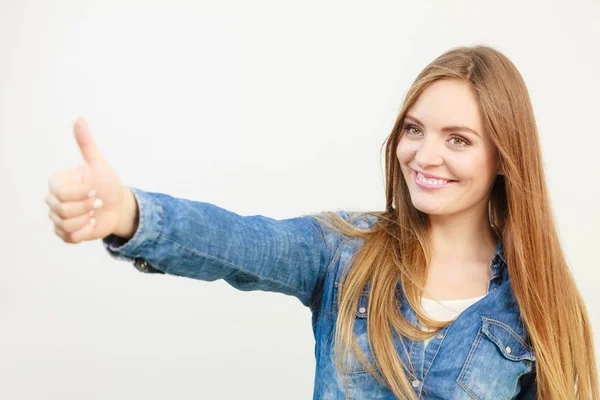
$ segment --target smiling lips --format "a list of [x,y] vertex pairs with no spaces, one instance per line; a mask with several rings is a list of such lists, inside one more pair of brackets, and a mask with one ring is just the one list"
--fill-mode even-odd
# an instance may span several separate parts
[[443,188],[449,186],[458,181],[452,180],[436,179],[428,178],[416,171],[414,171],[415,181],[417,185],[423,188],[432,189]]

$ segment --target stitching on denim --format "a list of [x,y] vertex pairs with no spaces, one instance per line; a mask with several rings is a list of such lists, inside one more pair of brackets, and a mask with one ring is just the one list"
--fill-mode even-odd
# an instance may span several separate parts
[[511,400],[513,398],[516,391],[517,385],[517,384],[522,376],[530,372],[531,372],[531,368],[527,370],[519,375],[515,381],[515,385],[512,392],[510,396]]
[[[371,368],[367,368],[360,363],[361,367],[357,369],[352,369],[349,364],[349,358],[352,354],[349,352],[346,356],[344,361],[347,362],[343,365],[344,375],[347,376],[353,376],[362,374],[367,373],[370,371],[377,371],[381,369],[374,366]],[[333,361],[334,365],[336,365],[334,352],[335,346],[335,342],[329,352],[330,359]],[[362,345],[361,347],[360,343],[359,346],[368,359],[369,354],[373,355],[368,348],[369,353],[365,352]],[[358,358],[354,358],[359,362]]]
[[[325,272],[324,276],[326,276],[329,272],[332,266],[339,258],[341,254],[343,248],[346,244],[348,240],[349,239],[342,239],[341,243],[340,244],[336,250],[332,259],[326,269]],[[334,282],[334,283],[338,284],[335,282]]]
[[[326,280],[329,272],[332,266],[339,256],[341,250],[346,240],[347,239],[342,239],[339,245],[335,250],[332,257],[327,266],[323,274],[323,283],[321,286],[321,291],[323,291],[323,287]],[[325,247],[328,249],[327,241],[321,226],[314,218],[308,217],[309,220],[316,226],[320,233]],[[309,308],[315,308],[319,306],[310,301]],[[320,314],[319,319],[320,321],[321,316],[325,316],[329,313],[322,314],[319,309]],[[313,295],[316,289],[311,294],[311,300],[312,300]]]
[[[155,245],[161,237],[164,229],[165,223],[164,217],[165,213],[163,204],[163,200],[159,197],[157,197],[158,202],[158,221],[159,229],[157,235],[153,239],[143,245],[143,242],[139,248],[139,252]],[[139,219],[138,224],[137,231],[142,232],[144,229],[146,221],[145,214],[145,206],[144,201],[139,201],[136,193],[134,188],[130,188],[133,194],[138,207]],[[126,257],[131,259],[134,263],[138,257]],[[151,267],[161,272],[163,272],[153,266],[148,262]],[[166,270],[170,269],[168,266]]]
[[[337,309],[336,304],[337,306],[337,294],[335,288],[338,284],[335,280],[334,276],[334,286],[332,289],[332,303],[331,310],[328,310],[324,313],[321,314],[324,316],[330,316],[335,314]],[[324,276],[328,276],[327,275],[332,266],[340,257],[343,247],[347,244],[347,239],[343,239],[335,253],[333,258],[327,268]]]
[[463,381],[463,374],[465,378],[468,373],[466,369],[468,366],[483,336],[481,332],[481,327],[478,332],[477,337],[475,341],[472,346],[467,358],[456,381],[470,397],[476,400],[479,400],[479,397],[468,387],[466,385]]
[[[456,319],[454,319],[447,327],[443,337],[440,343],[439,344],[437,349],[427,369],[424,374],[423,381],[427,377],[428,373],[433,365],[438,353],[442,346],[450,329],[450,328],[454,323]],[[440,334],[438,331],[438,335]]]
[[[517,333],[509,326],[505,324],[500,321],[492,319],[485,317],[481,317],[489,323],[492,324],[499,326],[504,328],[522,344],[528,351],[533,352],[533,348],[532,350],[528,345],[527,346],[521,336]],[[491,333],[489,334],[494,337],[496,337]]]
[[[478,333],[478,335],[474,343],[471,348],[470,352],[456,381],[471,398],[478,400],[479,398],[466,384],[465,380],[469,373],[467,370],[468,365],[471,361],[477,349],[479,344],[483,338],[487,336],[483,331],[483,324]],[[532,365],[531,361],[527,360],[520,360],[525,362],[528,366],[527,370],[520,374],[515,381],[515,385],[512,392],[510,398],[512,398],[516,390],[517,384],[521,376],[525,374],[530,372],[532,369],[531,365]],[[499,321],[484,317],[481,317],[485,320],[498,322],[497,326],[498,325],[502,325],[514,333],[518,338],[518,335],[508,326]]]
[[[313,218],[309,217],[308,218],[312,224],[316,226],[321,235],[321,237],[325,246],[325,248],[328,248],[327,241],[325,237],[325,235],[320,224],[316,222]],[[334,255],[326,268],[324,273],[324,277],[326,276],[331,266],[336,255],[339,251],[340,246],[341,248],[341,243],[337,250],[335,250]],[[343,243],[344,239],[342,242]]]
[[[164,217],[165,213],[162,199],[159,198],[159,211],[158,215],[159,227],[158,233],[154,239],[148,244],[148,247],[152,247],[158,240],[162,235],[164,228],[165,224],[165,220]],[[140,212],[140,217],[142,214],[140,210]],[[142,217],[139,218],[142,219]]]

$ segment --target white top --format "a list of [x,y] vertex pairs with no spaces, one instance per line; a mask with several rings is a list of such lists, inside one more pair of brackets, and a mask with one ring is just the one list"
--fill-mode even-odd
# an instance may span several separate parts
[[[423,297],[421,299],[421,303],[424,310],[432,319],[440,321],[449,321],[455,319],[460,313],[485,296],[485,295],[477,297],[453,300],[446,300],[438,301]],[[427,339],[423,342],[425,347],[431,339]],[[420,328],[425,331],[431,330],[419,325]]]

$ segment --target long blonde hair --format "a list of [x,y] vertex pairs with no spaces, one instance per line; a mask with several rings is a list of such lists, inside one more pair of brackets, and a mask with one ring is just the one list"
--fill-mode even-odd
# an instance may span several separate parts
[[[408,188],[401,172],[396,153],[406,112],[429,85],[440,79],[456,79],[470,84],[477,95],[485,132],[498,151],[503,175],[497,175],[488,204],[490,222],[501,239],[513,291],[536,355],[538,397],[546,400],[598,399],[598,382],[591,325],[587,310],[567,264],[556,230],[546,185],[536,124],[527,88],[519,72],[510,60],[498,51],[487,46],[471,46],[451,49],[426,66],[409,89],[392,130],[385,143],[386,171],[386,211],[366,213],[377,216],[377,224],[370,230],[360,229],[331,212],[324,212],[325,219],[313,216],[319,221],[348,237],[363,238],[364,243],[351,259],[352,268],[344,274],[339,285],[338,315],[335,338],[336,365],[339,373],[348,347],[380,382],[389,387],[397,398],[416,399],[406,373],[409,367],[403,364],[395,351],[392,328],[400,335],[416,340],[432,337],[449,323],[432,320],[421,310],[420,301],[431,256],[428,216],[412,205]],[[372,366],[358,345],[353,333],[355,310],[361,291],[371,281],[367,327],[369,341],[376,367]],[[425,332],[412,325],[399,310],[396,297],[397,283],[402,285],[406,298],[420,320],[434,330]]]

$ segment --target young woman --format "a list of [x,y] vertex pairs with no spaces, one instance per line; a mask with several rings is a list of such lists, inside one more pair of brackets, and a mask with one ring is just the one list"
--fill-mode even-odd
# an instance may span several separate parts
[[386,145],[386,210],[377,212],[327,212],[281,220],[260,216],[242,216],[208,203],[187,200],[124,186],[102,157],[83,118],[75,123],[75,134],[85,160],[84,167],[52,176],[47,201],[56,233],[68,244],[101,238],[106,249],[115,259],[131,261],[142,272],[171,274],[209,281],[223,279],[237,289],[275,291],[294,296],[312,310],[317,362],[314,399],[598,399],[598,386],[592,332],[588,313],[565,260],[553,219],[545,180],[537,130],[527,89],[519,72],[505,56],[488,46],[454,48],[437,58],[421,72],[409,90]]

